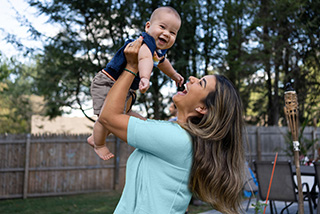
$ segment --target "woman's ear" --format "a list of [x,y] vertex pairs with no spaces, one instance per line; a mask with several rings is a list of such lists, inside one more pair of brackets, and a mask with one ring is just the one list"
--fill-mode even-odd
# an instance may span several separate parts
[[207,113],[207,109],[204,105],[203,107],[198,107],[195,109],[198,113],[203,115]]

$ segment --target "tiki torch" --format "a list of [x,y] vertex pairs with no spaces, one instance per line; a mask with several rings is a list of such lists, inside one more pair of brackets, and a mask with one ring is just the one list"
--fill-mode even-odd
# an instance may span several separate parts
[[296,169],[296,173],[298,188],[298,194],[299,198],[298,202],[299,208],[299,214],[303,214],[304,212],[302,185],[301,179],[301,175],[299,157],[299,153],[300,151],[298,137],[299,136],[298,131],[298,103],[296,91],[293,89],[290,83],[287,83],[285,92],[284,96],[285,104],[284,110],[286,117],[288,125],[291,131],[293,144],[294,158],[295,165]]

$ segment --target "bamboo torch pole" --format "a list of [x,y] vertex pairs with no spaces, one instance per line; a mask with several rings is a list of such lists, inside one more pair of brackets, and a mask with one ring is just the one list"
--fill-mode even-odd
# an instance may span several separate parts
[[284,110],[289,127],[291,131],[293,144],[294,156],[294,160],[296,169],[296,173],[298,188],[298,198],[299,214],[303,214],[304,212],[303,195],[302,188],[301,175],[299,157],[300,147],[299,149],[298,132],[298,103],[296,91],[292,88],[290,83],[287,83],[286,88],[285,95],[284,93],[285,105]]

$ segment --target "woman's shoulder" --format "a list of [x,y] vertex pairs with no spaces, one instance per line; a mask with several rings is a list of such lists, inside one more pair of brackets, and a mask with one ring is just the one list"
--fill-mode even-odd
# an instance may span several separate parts
[[160,120],[152,119],[142,120],[138,118],[132,117],[130,117],[130,123],[138,125],[142,125],[149,129],[149,130],[153,130],[157,131],[157,130],[161,131],[166,130],[166,132],[178,132],[182,134],[183,133],[189,135],[187,131],[180,126],[177,122],[175,122],[164,120]]
[[179,129],[184,130],[176,121],[163,120],[151,119],[147,119],[146,122],[150,125],[164,126],[170,128],[175,128]]

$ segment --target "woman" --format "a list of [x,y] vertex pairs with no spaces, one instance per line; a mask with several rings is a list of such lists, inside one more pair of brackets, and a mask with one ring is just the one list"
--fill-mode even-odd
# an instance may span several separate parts
[[241,101],[233,86],[225,77],[217,75],[208,75],[200,79],[190,77],[183,92],[179,92],[172,98],[178,110],[177,123],[167,121],[143,120],[123,114],[123,110],[127,92],[138,70],[137,54],[143,40],[140,38],[128,45],[125,51],[127,62],[126,70],[111,89],[106,99],[99,121],[109,130],[124,141],[136,148],[127,161],[126,183],[120,200],[114,213],[146,213],[151,214],[184,213],[191,198],[191,192],[204,201],[209,203],[216,209],[224,213],[239,213],[241,191],[243,183],[244,150],[242,140],[242,130]]

